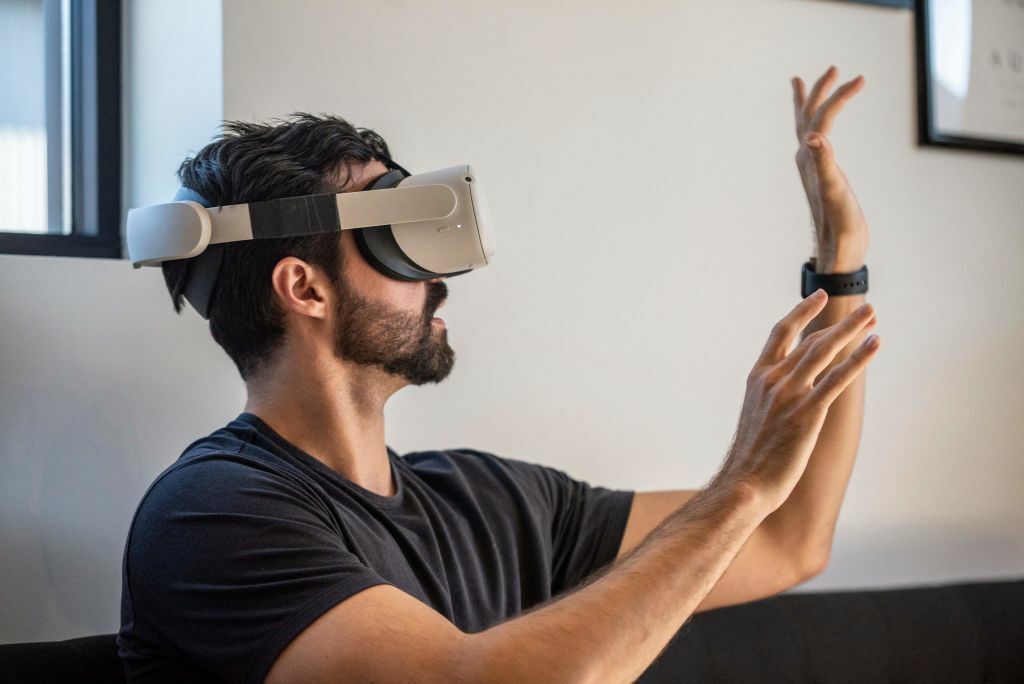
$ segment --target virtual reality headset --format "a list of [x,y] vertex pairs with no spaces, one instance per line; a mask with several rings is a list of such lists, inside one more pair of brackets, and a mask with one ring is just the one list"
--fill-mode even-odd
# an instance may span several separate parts
[[480,181],[472,166],[465,164],[413,175],[384,155],[376,155],[390,169],[361,191],[292,197],[216,207],[191,189],[181,188],[172,202],[129,210],[127,221],[126,245],[133,267],[155,266],[167,260],[192,259],[184,294],[203,319],[208,319],[225,244],[247,240],[290,237],[351,230],[363,258],[383,275],[397,280],[414,281],[457,276],[487,265],[494,256],[495,246],[490,210]]

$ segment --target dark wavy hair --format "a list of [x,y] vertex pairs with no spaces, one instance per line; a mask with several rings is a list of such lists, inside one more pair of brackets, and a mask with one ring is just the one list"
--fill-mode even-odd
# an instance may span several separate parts
[[[391,154],[385,141],[374,130],[355,127],[337,116],[299,113],[265,123],[225,121],[219,134],[193,157],[185,158],[176,173],[182,184],[218,206],[311,194],[338,192],[351,178],[351,167]],[[225,243],[221,268],[209,311],[209,325],[212,336],[234,362],[244,382],[252,379],[268,364],[284,338],[284,313],[273,291],[270,277],[276,264],[285,256],[294,256],[324,270],[336,287],[340,279],[341,253],[341,232],[326,234]],[[177,314],[184,308],[184,289],[193,259],[162,261],[162,271]]]

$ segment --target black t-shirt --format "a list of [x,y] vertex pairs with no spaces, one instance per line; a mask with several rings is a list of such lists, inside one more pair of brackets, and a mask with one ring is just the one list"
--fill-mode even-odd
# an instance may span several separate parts
[[387,447],[397,494],[388,498],[362,488],[283,438],[258,417],[245,411],[227,425],[194,443],[149,486],[133,518],[124,553],[119,653],[129,681],[167,681],[200,671],[209,679],[260,683],[284,647],[314,620],[345,598],[373,585],[389,583],[423,601],[468,633],[482,631],[566,590],[615,558],[635,492],[592,486],[553,468],[466,448],[398,454]]

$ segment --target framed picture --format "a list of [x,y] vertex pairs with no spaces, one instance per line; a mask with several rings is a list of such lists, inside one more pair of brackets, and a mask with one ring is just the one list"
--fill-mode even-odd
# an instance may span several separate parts
[[917,57],[919,144],[962,148],[1024,155],[1024,0],[915,0],[915,14]]

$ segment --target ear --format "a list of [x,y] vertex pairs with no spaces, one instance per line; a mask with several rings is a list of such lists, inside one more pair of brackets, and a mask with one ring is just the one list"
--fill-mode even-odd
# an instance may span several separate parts
[[322,319],[326,317],[331,295],[330,282],[320,269],[296,257],[288,256],[277,262],[271,276],[273,290],[279,304],[286,310],[302,316]]

